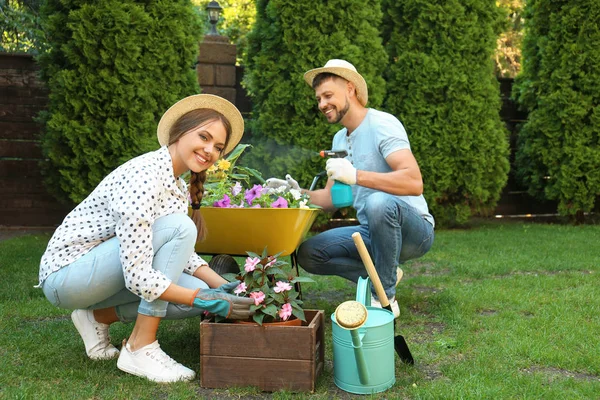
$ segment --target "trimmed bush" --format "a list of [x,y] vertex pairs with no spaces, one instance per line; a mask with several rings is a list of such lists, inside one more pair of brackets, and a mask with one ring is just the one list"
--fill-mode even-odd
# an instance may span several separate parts
[[78,0],[49,0],[42,10],[45,30],[50,41],[50,51],[38,57],[43,77],[47,82],[50,91],[48,112],[41,116],[46,125],[42,141],[44,154],[48,161],[43,168],[48,189],[60,199],[80,202],[114,168],[130,158],[158,147],[155,128],[162,113],[178,100],[199,91],[194,67],[203,26],[189,1],[143,1],[121,0],[88,1]]
[[245,84],[254,104],[253,120],[250,126],[252,134],[249,139],[255,147],[251,151],[252,158],[243,160],[267,176],[283,177],[288,172],[306,188],[316,173],[324,168],[324,162],[319,157],[317,151],[330,148],[333,135],[342,125],[329,125],[318,110],[314,92],[304,81],[303,75],[307,70],[323,66],[329,59],[340,58],[352,62],[369,84],[369,106],[374,107],[381,105],[385,90],[385,83],[382,77],[387,61],[379,34],[381,14],[378,1],[366,3],[360,0],[297,1],[293,0],[258,0],[257,6],[256,24],[248,39],[248,53],[245,63],[246,69]]
[[575,217],[581,221],[585,212],[592,211],[599,200],[600,190],[600,150],[599,146],[600,124],[600,27],[600,8],[596,0],[586,0],[577,2],[528,0],[525,7],[526,35],[524,40],[522,73],[517,77],[514,92],[518,102],[529,112],[528,120],[523,126],[519,135],[516,163],[518,167],[517,176],[528,189],[529,193],[543,200],[558,200],[558,213]]
[[384,15],[384,41],[391,63],[387,77],[388,90],[385,105],[388,110],[399,118],[408,132],[413,152],[419,163],[424,180],[424,194],[438,223],[445,225],[464,224],[472,214],[487,214],[493,210],[507,181],[509,166],[508,134],[499,115],[501,104],[499,85],[494,73],[493,57],[498,34],[502,31],[503,14],[494,2],[479,0],[438,0],[434,1],[412,0],[401,1],[385,0],[382,7],[388,12]]

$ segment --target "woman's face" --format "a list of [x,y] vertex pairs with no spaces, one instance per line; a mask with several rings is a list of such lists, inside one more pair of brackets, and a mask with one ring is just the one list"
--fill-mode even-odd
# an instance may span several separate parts
[[225,147],[225,142],[227,137],[226,128],[220,120],[216,119],[192,129],[181,136],[178,141],[169,146],[173,162],[174,175],[178,177],[185,172],[189,170],[198,173],[209,168],[220,158]]

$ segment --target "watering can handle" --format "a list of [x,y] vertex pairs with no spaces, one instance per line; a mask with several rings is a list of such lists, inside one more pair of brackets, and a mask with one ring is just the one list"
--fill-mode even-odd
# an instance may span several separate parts
[[364,278],[360,276],[357,284],[356,301],[366,306],[371,306],[371,288],[370,281],[369,277]]

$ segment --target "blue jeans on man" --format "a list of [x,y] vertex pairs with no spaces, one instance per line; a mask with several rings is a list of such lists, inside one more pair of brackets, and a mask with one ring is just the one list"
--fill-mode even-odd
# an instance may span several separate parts
[[413,208],[397,197],[383,192],[375,192],[366,199],[365,210],[366,224],[331,229],[306,240],[299,248],[297,258],[299,264],[308,272],[321,275],[337,275],[357,283],[359,277],[366,277],[367,273],[351,235],[355,232],[360,233],[370,254],[388,298],[394,298],[396,290],[396,267],[408,260],[423,256],[431,247],[434,239],[434,227]]

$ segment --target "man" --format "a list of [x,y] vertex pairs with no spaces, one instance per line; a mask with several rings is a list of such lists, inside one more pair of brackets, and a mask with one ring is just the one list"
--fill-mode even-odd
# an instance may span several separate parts
[[[403,275],[397,264],[422,256],[430,249],[434,238],[434,220],[422,195],[423,183],[419,167],[411,151],[409,141],[403,126],[397,118],[390,114],[365,107],[368,100],[368,89],[365,81],[352,64],[344,60],[333,59],[328,61],[324,67],[311,70],[304,74],[305,81],[314,89],[319,109],[330,124],[339,123],[344,127],[334,135],[332,150],[346,150],[348,154],[346,158],[332,158],[327,160],[326,168],[329,179],[325,188],[320,190],[308,191],[312,203],[321,206],[327,211],[335,211],[330,192],[335,180],[351,185],[359,226],[342,227],[329,230],[307,240],[298,248],[298,263],[307,271],[314,274],[338,275],[356,282],[359,277],[367,274],[351,235],[359,231],[371,255],[395,316],[399,317],[399,308],[395,297],[397,284]],[[375,296],[371,305],[382,307]],[[288,185],[295,186],[295,182],[288,175]]]

